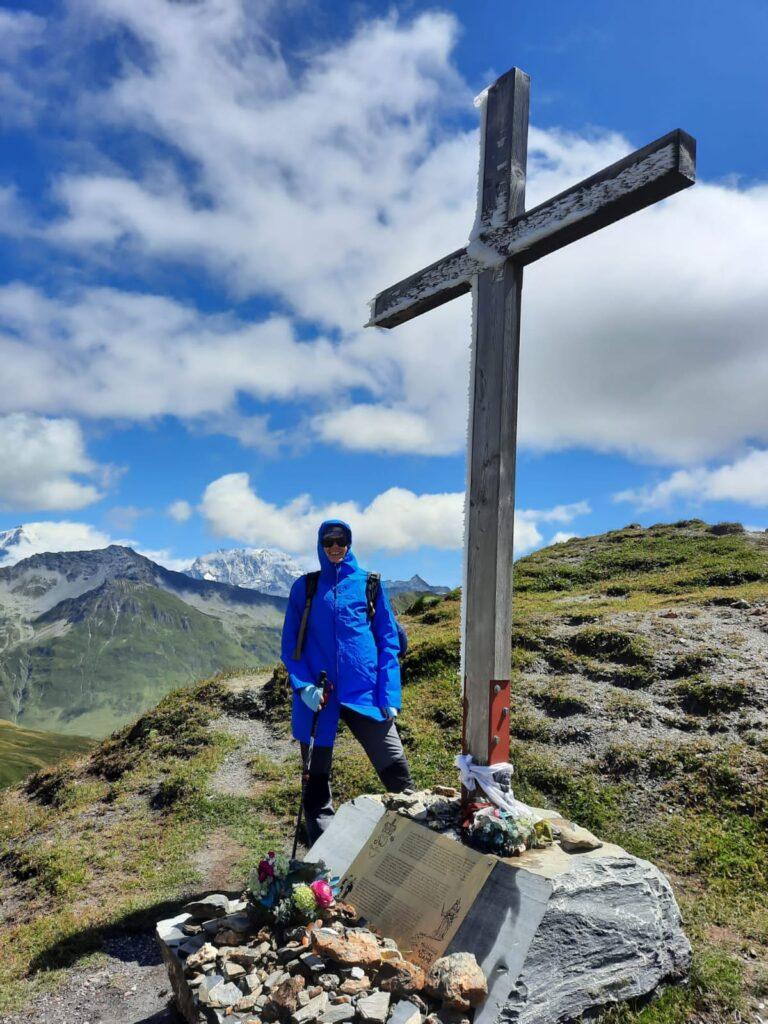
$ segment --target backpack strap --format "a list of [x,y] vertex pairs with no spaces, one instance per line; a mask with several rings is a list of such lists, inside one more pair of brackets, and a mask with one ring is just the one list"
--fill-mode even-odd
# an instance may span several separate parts
[[296,646],[292,656],[294,660],[299,660],[302,655],[303,648],[306,631],[312,600],[317,590],[320,574],[319,570],[305,575],[305,604],[297,637]]
[[374,616],[376,603],[381,583],[381,576],[377,573],[369,573],[367,577],[366,586],[366,592],[367,612],[368,620],[371,622]]

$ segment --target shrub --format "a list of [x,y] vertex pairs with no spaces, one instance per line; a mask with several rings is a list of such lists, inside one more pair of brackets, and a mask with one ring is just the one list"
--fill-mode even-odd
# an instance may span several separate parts
[[713,524],[709,529],[710,533],[716,536],[722,536],[738,534],[745,534],[745,528],[741,523],[735,522],[722,522],[717,524]]
[[634,690],[646,689],[653,685],[656,680],[655,673],[648,667],[644,665],[630,666],[615,673],[611,678],[611,682],[615,685],[625,689]]
[[587,655],[604,660],[609,660],[638,665],[651,663],[652,651],[648,643],[643,638],[617,630],[598,628],[586,628],[570,638],[570,647],[578,654]]
[[589,711],[589,704],[571,691],[560,685],[556,685],[531,694],[531,700],[546,711],[550,715],[554,717],[565,717]]
[[682,681],[675,690],[679,703],[688,713],[698,715],[710,715],[734,711],[749,701],[746,682],[714,681],[704,676],[694,676]]
[[676,659],[670,672],[670,678],[678,678],[700,674],[703,670],[711,666],[715,660],[714,656],[711,652],[704,650],[691,652],[681,656]]

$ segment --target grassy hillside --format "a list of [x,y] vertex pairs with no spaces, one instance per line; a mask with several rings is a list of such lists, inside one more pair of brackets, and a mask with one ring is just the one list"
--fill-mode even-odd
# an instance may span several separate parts
[[[234,668],[273,659],[278,653],[278,632],[273,629],[250,627],[244,644],[225,631],[221,621],[194,608],[176,596],[144,582],[121,579],[109,581],[77,598],[61,602],[36,620],[34,638],[5,652],[0,661],[0,714],[16,713],[18,723],[30,727],[102,737],[156,702],[171,689],[211,675],[222,666]],[[22,691],[24,697],[17,709],[15,695]]]
[[37,731],[21,728],[7,721],[0,720],[0,788],[14,784],[42,767],[87,750],[93,745],[93,741],[84,737],[76,736],[66,736],[54,733]]
[[[614,1009],[606,1020],[640,1024],[751,1020],[768,994],[768,749],[768,536],[713,530],[696,521],[644,530],[634,527],[589,539],[576,539],[530,556],[517,564],[513,665],[512,759],[516,767],[516,795],[529,802],[553,805],[606,838],[658,863],[670,876],[695,950],[692,983],[668,991],[645,1007]],[[253,787],[246,795],[221,795],[210,781],[237,741],[210,728],[221,713],[261,716],[275,733],[286,729],[287,692],[279,671],[259,699],[230,689],[222,678],[174,694],[78,762],[47,769],[0,797],[0,883],[7,896],[0,911],[5,941],[0,952],[0,1009],[26,1003],[35,987],[57,983],[67,965],[99,946],[108,929],[142,928],[209,882],[198,852],[214,837],[218,847],[235,844],[230,877],[234,888],[263,851],[288,836],[298,793],[298,759],[276,764],[263,754],[252,758]],[[423,785],[454,780],[452,761],[460,736],[458,593],[442,598],[422,597],[403,618],[412,643],[404,664],[403,734],[416,780]],[[338,799],[378,788],[372,771],[344,729],[338,745],[334,784]]]

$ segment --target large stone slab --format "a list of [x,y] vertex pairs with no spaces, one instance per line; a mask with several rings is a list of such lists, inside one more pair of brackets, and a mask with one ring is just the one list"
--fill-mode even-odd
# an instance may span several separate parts
[[[685,978],[690,964],[690,945],[682,930],[680,914],[668,881],[654,865],[608,843],[598,850],[569,854],[556,845],[545,850],[529,851],[516,858],[498,860],[446,952],[468,951],[474,954],[488,978],[489,996],[475,1014],[475,1024],[555,1024],[616,1001],[648,994],[662,982]],[[308,860],[324,860],[333,873],[342,876],[363,847],[386,808],[377,799],[361,797],[342,805],[327,831],[309,851]]]

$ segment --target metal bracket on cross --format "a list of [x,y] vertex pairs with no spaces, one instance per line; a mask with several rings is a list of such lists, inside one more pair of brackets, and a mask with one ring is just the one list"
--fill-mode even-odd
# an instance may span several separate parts
[[510,730],[509,726],[510,704],[510,680],[492,680],[489,684],[488,741],[489,756],[487,761],[490,765],[507,762],[510,754]]

